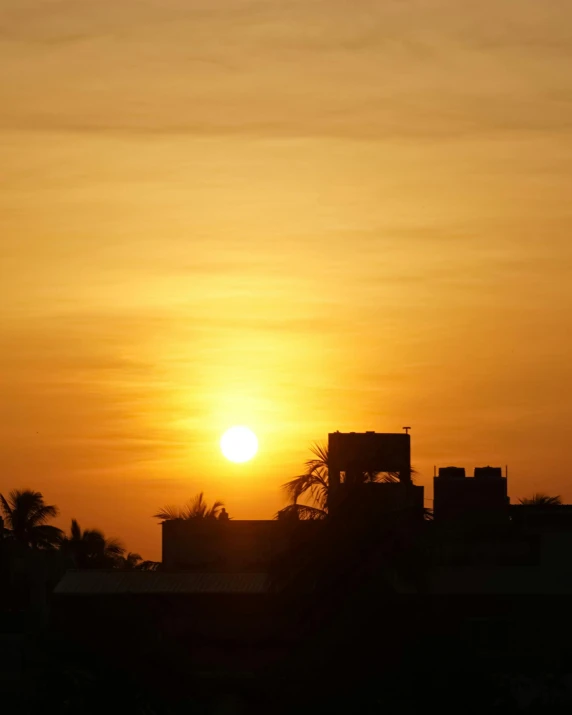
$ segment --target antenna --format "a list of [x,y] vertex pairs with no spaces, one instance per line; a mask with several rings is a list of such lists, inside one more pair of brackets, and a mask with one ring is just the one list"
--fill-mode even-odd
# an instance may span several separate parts
[[404,426],[402,429],[404,430],[406,434],[409,434],[409,430],[411,430],[411,427],[409,426]]

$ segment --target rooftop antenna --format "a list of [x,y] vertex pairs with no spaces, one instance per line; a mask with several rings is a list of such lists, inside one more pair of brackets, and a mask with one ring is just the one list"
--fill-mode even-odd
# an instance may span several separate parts
[[409,430],[411,430],[411,427],[409,426],[404,426],[402,429],[404,430],[406,434],[409,434]]

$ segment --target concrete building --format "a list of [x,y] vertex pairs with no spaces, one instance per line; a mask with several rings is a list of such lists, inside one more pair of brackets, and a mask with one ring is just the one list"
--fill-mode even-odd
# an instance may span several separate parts
[[434,479],[434,518],[436,522],[469,526],[473,524],[505,524],[509,518],[509,499],[507,493],[507,479],[503,476],[501,467],[488,467],[475,468],[473,477],[467,477],[464,468],[454,467],[440,468],[438,474]]
[[[384,526],[392,519],[408,523],[423,520],[423,488],[412,484],[410,462],[410,435],[402,433],[336,433],[329,434],[329,449],[330,515],[343,520],[346,514],[358,515]],[[265,572],[283,556],[312,543],[323,530],[324,524],[318,521],[206,519],[174,519],[162,523],[162,564],[166,571]],[[397,481],[385,483],[370,482],[363,476],[380,472],[391,473]]]
[[501,468],[488,467],[476,468],[473,477],[467,477],[463,468],[447,467],[440,469],[434,480],[434,521],[427,530],[430,558],[428,571],[431,591],[435,594],[496,595],[523,595],[546,596],[572,592],[572,567],[567,556],[572,549],[572,505],[510,505],[507,493],[507,478],[503,476]]
[[338,490],[341,484],[355,484],[362,474],[384,472],[395,474],[401,482],[411,482],[411,448],[410,435],[405,433],[378,433],[371,431],[363,433],[343,433],[337,432],[328,434],[329,482],[331,492],[335,494]]
[[[329,506],[331,514],[352,510],[353,514],[358,509],[365,516],[374,519],[399,514],[402,520],[423,520],[424,488],[413,484],[411,477],[411,444],[410,435],[405,433],[377,433],[372,431],[363,433],[329,433],[328,441],[330,500]],[[380,473],[389,475],[396,481],[372,482],[368,476]]]

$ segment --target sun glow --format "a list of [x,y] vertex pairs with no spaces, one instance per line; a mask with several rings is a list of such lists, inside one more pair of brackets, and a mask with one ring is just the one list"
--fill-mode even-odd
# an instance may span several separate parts
[[230,461],[237,463],[242,463],[248,461],[254,457],[258,450],[258,439],[252,430],[247,427],[241,426],[234,426],[229,429],[222,435],[220,443],[222,454]]

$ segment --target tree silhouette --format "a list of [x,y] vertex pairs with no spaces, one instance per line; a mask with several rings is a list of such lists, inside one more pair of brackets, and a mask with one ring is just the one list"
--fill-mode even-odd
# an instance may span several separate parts
[[47,523],[51,519],[57,516],[59,512],[57,506],[45,504],[42,493],[31,490],[11,490],[7,499],[0,493],[0,508],[4,516],[4,531],[7,536],[26,546],[36,548],[53,548],[60,543],[63,533],[60,529]]
[[[282,519],[290,518],[304,520],[317,520],[324,519],[328,512],[329,479],[328,460],[328,447],[315,442],[310,449],[314,456],[306,461],[304,473],[283,484],[282,488],[290,502],[287,506],[277,512],[276,517]],[[361,476],[361,482],[396,482],[400,479],[397,474],[388,472],[364,472]],[[313,504],[299,504],[299,498],[307,497]]]
[[138,570],[139,566],[143,561],[142,556],[137,553],[129,552],[123,557],[121,566],[123,570]]
[[282,520],[298,520],[311,521],[322,520],[326,518],[328,513],[326,509],[310,506],[305,504],[291,503],[277,512],[275,518]]
[[520,505],[543,507],[541,506],[558,506],[563,504],[560,495],[550,496],[543,493],[535,493],[530,497],[519,499]]
[[154,571],[159,570],[160,562],[157,562],[149,560],[143,560],[142,556],[137,553],[129,552],[125,556],[117,559],[116,564],[118,569],[129,571]]
[[191,499],[187,504],[182,507],[172,506],[166,506],[160,509],[157,513],[152,516],[163,521],[167,521],[179,519],[189,520],[196,519],[217,519],[224,507],[224,503],[218,499],[209,507],[204,498],[204,493],[201,492]]
[[[63,538],[61,545],[62,552],[67,553],[72,559],[77,569],[97,569],[114,568],[122,564],[125,549],[118,539],[107,539],[101,531],[96,529],[90,529],[82,530],[77,520],[73,519],[71,523],[70,535]],[[142,559],[138,555],[133,554],[130,556]]]

